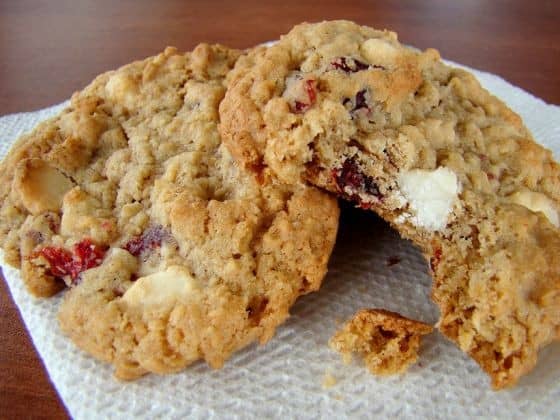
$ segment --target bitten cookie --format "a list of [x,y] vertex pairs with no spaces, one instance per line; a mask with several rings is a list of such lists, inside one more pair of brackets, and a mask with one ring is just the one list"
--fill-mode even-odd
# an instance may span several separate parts
[[337,231],[338,213],[336,199],[314,188],[266,182],[239,168],[221,142],[218,132],[218,105],[225,93],[224,78],[241,53],[221,47],[201,44],[191,53],[181,54],[171,47],[158,55],[98,76],[92,84],[73,96],[70,106],[56,117],[39,125],[33,132],[20,139],[2,163],[0,173],[0,239],[7,262],[21,269],[23,279],[32,295],[49,296],[66,287],[70,289],[65,295],[59,314],[60,326],[78,346],[100,359],[114,364],[117,378],[132,379],[148,372],[173,373],[202,357],[213,367],[220,367],[233,352],[257,340],[263,343],[272,337],[276,327],[288,317],[289,309],[298,296],[318,289],[325,274]]
[[363,309],[358,312],[338,330],[329,341],[330,347],[342,354],[345,363],[350,363],[353,352],[364,358],[364,363],[371,373],[381,375],[389,375],[403,373],[413,364],[417,361],[421,337],[434,331],[431,325],[406,318],[397,313],[381,309]]
[[560,337],[560,243],[559,217],[560,201],[560,171],[549,151],[536,144],[518,116],[485,90],[470,73],[444,65],[435,49],[419,52],[400,45],[395,34],[342,21],[298,25],[270,49],[257,50],[242,60],[228,77],[232,83],[220,108],[224,141],[236,159],[254,172],[270,174],[295,185],[307,181],[379,214],[423,250],[433,273],[433,297],[441,312],[438,328],[480,364],[491,377],[494,388],[510,386],[534,367],[539,349]]

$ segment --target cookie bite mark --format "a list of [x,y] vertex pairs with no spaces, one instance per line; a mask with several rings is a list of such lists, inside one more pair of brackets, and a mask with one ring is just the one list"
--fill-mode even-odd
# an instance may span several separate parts
[[390,375],[403,373],[407,371],[409,367],[417,361],[421,337],[432,332],[434,327],[422,322],[406,318],[397,313],[381,309],[365,309],[360,311],[351,319],[330,339],[329,344],[332,349],[341,353],[345,363],[350,363],[355,352],[362,357],[366,366],[371,373],[379,375]]
[[[487,91],[468,72],[445,65],[436,50],[416,51],[398,43],[396,35],[343,21],[299,25],[262,54],[252,55],[252,62],[237,71],[238,80],[227,92],[220,109],[226,144],[233,149],[250,148],[250,156],[264,157],[271,178],[294,184],[305,181],[377,213],[421,249],[429,262],[433,277],[433,298],[440,308],[439,329],[479,363],[497,387],[510,386],[534,366],[539,349],[559,338],[560,242],[560,167],[554,160],[551,152],[536,143],[517,115]],[[295,114],[283,96],[284,81],[296,69],[301,70],[300,83],[305,77],[316,79],[319,91],[312,108],[303,115]],[[258,142],[240,142],[247,131]],[[248,158],[237,152],[234,157],[246,166]],[[303,87],[301,97],[307,98]]]

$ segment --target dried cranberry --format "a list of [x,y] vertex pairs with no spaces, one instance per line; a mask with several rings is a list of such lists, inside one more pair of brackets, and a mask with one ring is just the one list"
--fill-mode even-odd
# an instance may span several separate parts
[[60,247],[46,247],[38,251],[38,255],[42,256],[48,261],[51,274],[57,277],[63,277],[69,275],[72,280],[76,280],[81,272],[100,265],[106,252],[105,248],[95,244],[89,239],[85,239],[74,245],[73,252]]
[[295,111],[299,113],[301,113],[305,111],[309,106],[309,105],[299,101],[295,101]]
[[93,243],[90,239],[85,239],[78,243],[74,247],[74,259],[77,267],[79,267],[79,272],[95,267],[101,264],[102,261],[105,254],[106,249],[103,248]]
[[358,92],[355,97],[355,105],[353,109],[352,108],[352,112],[365,108],[365,109],[370,110],[365,97],[366,91],[365,89],[364,89]]
[[[346,198],[357,203],[363,208],[368,208],[372,205],[368,203],[364,203],[359,197],[358,193],[364,193],[375,197],[381,200],[382,196],[377,185],[372,177],[363,173],[356,162],[356,156],[345,160],[341,168],[333,170],[332,175],[339,190]],[[348,191],[348,187],[350,187],[350,191]]]
[[142,236],[138,236],[133,238],[126,243],[124,247],[129,253],[135,256],[137,256],[143,251],[144,247],[143,243]]
[[306,80],[305,85],[306,92],[308,96],[310,105],[314,104],[316,100],[316,81],[311,79],[307,79],[309,80]]
[[304,86],[307,97],[307,101],[305,102],[299,101],[295,101],[294,106],[294,111],[297,113],[302,113],[308,110],[316,101],[317,96],[316,89],[316,81],[312,79],[309,79],[304,82]]
[[339,57],[337,58],[331,62],[331,66],[335,69],[341,70],[345,72],[351,72],[351,68],[347,65],[345,57]]
[[356,59],[344,57],[339,57],[331,62],[331,66],[335,69],[341,70],[347,73],[352,73],[360,71],[369,69],[370,67],[369,65],[360,61]]
[[369,65],[358,60],[354,59],[355,67],[356,70],[354,71],[359,71],[366,70],[370,68],[370,65]]
[[374,196],[378,198],[382,196],[377,185],[374,181],[372,177],[368,176],[364,176],[364,183],[363,187],[366,193]]
[[148,250],[152,250],[161,246],[162,242],[170,237],[169,233],[162,225],[158,225],[149,228],[141,235],[133,238],[125,244],[124,248],[134,256],[138,256]]
[[366,96],[367,90],[363,89],[358,91],[355,96],[353,100],[349,98],[345,97],[342,102],[344,106],[350,113],[353,119],[353,114],[361,110],[365,110],[366,115],[370,113],[371,110],[368,103]]
[[441,248],[437,248],[434,253],[434,254],[430,259],[430,264],[431,270],[435,272],[435,271],[441,260],[442,256],[442,250]]
[[38,251],[38,254],[44,257],[48,262],[50,267],[50,271],[53,276],[58,277],[62,277],[71,273],[73,268],[73,261],[72,254],[64,248],[56,247],[46,247]]
[[335,179],[338,186],[342,191],[346,186],[350,186],[356,189],[360,188],[363,183],[363,174],[362,174],[353,158],[344,161],[341,169],[335,171]]

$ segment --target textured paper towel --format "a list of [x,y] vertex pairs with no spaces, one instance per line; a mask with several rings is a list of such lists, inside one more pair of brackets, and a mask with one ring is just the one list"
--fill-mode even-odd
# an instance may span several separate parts
[[[425,417],[458,418],[478,416],[511,418],[560,417],[560,343],[542,350],[537,368],[514,389],[497,393],[490,390],[489,381],[475,363],[439,334],[433,334],[424,341],[420,362],[402,377],[379,378],[371,375],[358,362],[346,367],[326,345],[338,323],[349,318],[360,307],[380,307],[399,312],[410,317],[432,323],[438,319],[438,310],[430,300],[430,280],[423,257],[409,244],[403,241],[374,215],[354,210],[345,209],[337,245],[330,263],[330,271],[320,292],[301,298],[292,310],[292,316],[265,347],[252,346],[236,354],[222,370],[214,371],[201,362],[178,374],[167,376],[149,375],[133,383],[118,383],[112,376],[110,367],[91,358],[75,348],[59,331],[55,316],[61,299],[33,300],[25,291],[16,271],[3,265],[5,277],[15,301],[53,382],[72,416],[76,418],[264,418],[314,418]],[[503,99],[522,116],[537,140],[554,151],[557,160],[560,154],[560,107],[549,105],[493,75],[475,72],[485,87]],[[65,104],[39,111],[0,117],[0,152],[3,156],[13,141],[40,121],[57,113]],[[336,378],[337,384],[326,390],[320,385],[327,370]],[[392,256],[401,257],[401,263],[389,267],[386,260]]]

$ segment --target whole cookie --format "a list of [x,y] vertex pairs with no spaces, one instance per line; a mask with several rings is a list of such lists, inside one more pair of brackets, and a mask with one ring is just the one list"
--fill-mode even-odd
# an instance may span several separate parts
[[70,107],[19,140],[1,165],[0,240],[8,263],[21,268],[23,280],[32,294],[47,297],[68,286],[59,314],[60,326],[78,346],[100,359],[114,364],[117,378],[132,379],[147,372],[173,373],[202,357],[213,367],[220,367],[233,352],[257,340],[263,343],[272,337],[276,327],[288,317],[289,309],[298,296],[318,289],[325,273],[337,231],[338,213],[337,200],[314,188],[266,182],[239,168],[221,142],[218,130],[218,105],[225,92],[224,78],[241,53],[221,47],[201,44],[191,53],[181,54],[171,47],[158,55],[98,76],[92,84],[72,97]]
[[299,25],[272,47],[256,51],[240,61],[229,77],[231,85],[220,107],[223,139],[237,160],[256,173],[270,174],[295,185],[306,182],[319,186],[378,214],[422,249],[430,263],[434,279],[432,296],[442,310],[438,328],[481,365],[497,388],[509,386],[534,367],[539,349],[560,336],[560,242],[559,217],[560,201],[560,171],[549,151],[536,144],[518,116],[485,90],[470,73],[444,65],[435,49],[419,52],[400,45],[394,33],[363,27],[344,21]]

